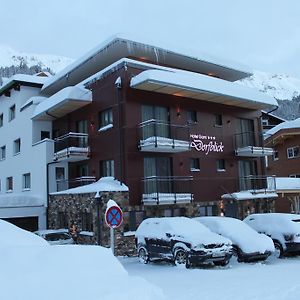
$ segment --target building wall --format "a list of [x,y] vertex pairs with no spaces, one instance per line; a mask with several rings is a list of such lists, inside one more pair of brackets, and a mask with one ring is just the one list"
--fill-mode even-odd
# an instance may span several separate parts
[[[41,131],[47,131],[51,133],[52,129],[52,122],[37,122],[31,120],[31,116],[35,108],[33,104],[21,110],[21,108],[32,96],[36,96],[39,92],[39,88],[25,86],[21,86],[19,91],[12,89],[10,97],[2,96],[0,99],[0,114],[4,113],[3,127],[0,128],[0,147],[6,145],[6,158],[0,161],[0,178],[1,184],[0,197],[2,196],[3,201],[7,201],[5,196],[22,195],[30,196],[31,195],[40,199],[40,207],[33,207],[30,203],[24,207],[17,206],[8,208],[5,204],[0,210],[0,217],[7,218],[39,216],[39,228],[46,228],[46,203],[47,205],[46,166],[47,162],[53,159],[53,143],[50,139],[41,141]],[[31,186],[28,190],[23,188],[23,174],[30,173],[31,181]],[[21,141],[20,153],[14,155],[14,141],[19,138]],[[6,183],[6,177],[13,177],[13,190],[7,192]],[[9,110],[12,105],[16,105],[15,116],[13,120],[9,121]]]
[[[239,177],[238,168],[238,161],[248,158],[239,158],[235,156],[234,136],[236,132],[238,118],[253,119],[257,140],[260,138],[258,134],[261,130],[260,112],[256,111],[174,96],[135,90],[129,87],[130,78],[142,70],[127,67],[115,71],[90,86],[93,92],[93,102],[89,105],[68,115],[61,119],[54,122],[54,129],[60,129],[62,134],[71,130],[75,130],[76,121],[84,119],[88,120],[89,128],[89,141],[91,148],[91,156],[88,161],[69,164],[70,177],[76,177],[76,170],[79,164],[88,164],[90,175],[99,178],[99,161],[104,160],[115,159],[115,176],[129,186],[130,192],[130,205],[140,205],[141,201],[143,170],[143,160],[145,156],[164,156],[171,157],[173,161],[173,176],[194,176],[192,189],[195,201],[204,203],[212,201],[216,204],[220,201],[223,194],[239,191],[238,181]],[[191,133],[213,137],[224,145],[224,152],[204,154],[193,149],[189,152],[174,154],[150,153],[143,153],[138,150],[139,133],[138,125],[141,121],[141,108],[142,104],[148,104],[168,107],[170,112],[170,120],[172,124],[187,124],[186,110],[196,110],[198,122],[191,127]],[[99,112],[112,107],[114,122],[113,128],[103,132],[98,132],[99,127],[98,116]],[[200,158],[200,172],[190,172],[189,158]],[[226,171],[218,172],[216,165],[218,159],[225,159]],[[222,114],[223,120],[223,127],[215,127],[215,114]],[[261,175],[264,171],[262,159],[249,159],[257,162],[257,172]],[[122,79],[122,89],[115,88],[115,82],[119,75]]]

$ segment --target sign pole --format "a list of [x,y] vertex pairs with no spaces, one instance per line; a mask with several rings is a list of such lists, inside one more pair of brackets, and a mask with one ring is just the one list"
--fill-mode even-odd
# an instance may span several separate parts
[[112,245],[110,245],[112,253],[114,254],[112,255],[115,255],[114,246],[114,229],[112,226],[110,229],[110,244]]

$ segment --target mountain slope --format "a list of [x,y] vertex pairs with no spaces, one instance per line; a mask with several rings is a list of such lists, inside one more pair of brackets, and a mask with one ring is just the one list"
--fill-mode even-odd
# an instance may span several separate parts
[[56,73],[65,67],[73,61],[73,59],[67,57],[51,55],[34,54],[22,52],[19,52],[7,46],[0,45],[0,67],[5,68],[5,67],[18,66],[25,64],[29,67],[38,66],[42,69],[50,69],[54,73]]
[[271,96],[272,96],[278,100],[292,100],[300,95],[300,79],[294,78],[288,75],[284,75],[272,74],[260,71],[255,71],[253,76],[239,81],[240,84],[253,88],[255,88]]

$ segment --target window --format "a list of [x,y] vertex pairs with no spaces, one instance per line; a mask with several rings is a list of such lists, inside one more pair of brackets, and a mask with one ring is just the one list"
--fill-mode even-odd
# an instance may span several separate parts
[[190,158],[190,171],[200,171],[200,163],[198,158]]
[[13,177],[7,177],[6,180],[6,190],[7,192],[11,192],[13,189]]
[[215,205],[210,205],[208,206],[202,206],[199,208],[199,212],[200,216],[210,216],[217,215],[218,207]]
[[13,120],[15,118],[16,106],[14,105],[10,107],[9,112],[9,121]]
[[27,190],[31,188],[31,177],[30,173],[25,173],[27,174],[23,174],[23,178],[22,185],[23,190]]
[[113,177],[115,176],[114,169],[114,160],[105,160],[100,162],[100,177],[105,177],[109,176]]
[[81,227],[83,231],[88,231],[92,232],[93,230],[93,220],[92,213],[90,212],[82,212],[81,217]]
[[223,159],[218,159],[217,162],[217,171],[225,171],[225,160]]
[[110,125],[111,128],[113,124],[113,113],[111,108],[106,110],[105,110],[99,113],[99,130],[105,128],[103,127],[108,127]]
[[6,157],[6,146],[2,146],[0,149],[0,160],[4,160]]
[[268,126],[269,124],[269,123],[268,119],[262,119],[262,125],[264,126]]
[[287,157],[290,158],[294,158],[299,156],[299,148],[298,146],[294,146],[296,147],[287,148]]
[[197,121],[197,111],[187,111],[187,122],[190,123],[196,123]]
[[18,139],[14,141],[14,154],[16,154],[20,153],[21,147],[21,141],[22,140]]
[[41,140],[48,139],[50,139],[50,132],[48,131],[41,131]]
[[0,127],[4,126],[3,125],[3,114],[4,113],[0,114]]
[[273,161],[280,159],[279,158],[278,154],[278,150],[274,150],[273,157]]
[[223,125],[222,116],[221,114],[215,114],[215,126],[222,126]]

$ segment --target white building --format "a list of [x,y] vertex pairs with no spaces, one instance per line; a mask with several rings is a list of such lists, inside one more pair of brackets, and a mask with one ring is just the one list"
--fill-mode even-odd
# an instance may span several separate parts
[[52,126],[50,121],[34,121],[30,118],[36,106],[43,98],[37,97],[43,84],[47,78],[43,72],[34,76],[28,75],[16,75],[10,78],[4,85],[0,87],[0,218],[7,219],[18,226],[32,230],[41,229],[46,227],[47,188],[47,163],[53,160],[53,142],[51,139]]

